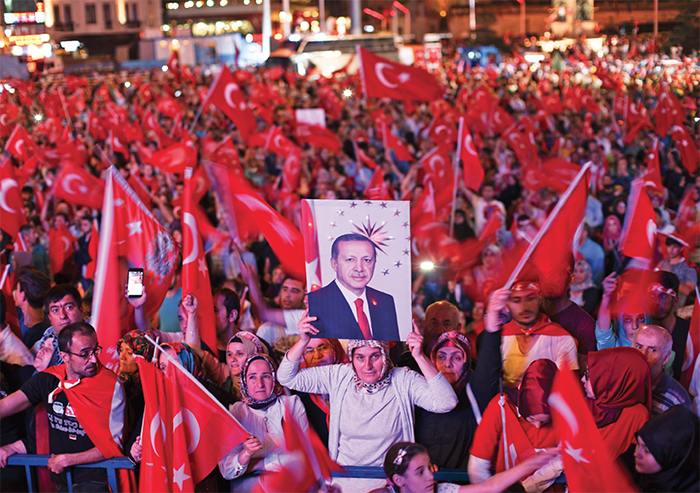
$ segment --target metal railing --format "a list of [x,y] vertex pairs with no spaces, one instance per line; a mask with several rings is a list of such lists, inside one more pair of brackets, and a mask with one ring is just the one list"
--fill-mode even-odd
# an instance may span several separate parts
[[[39,455],[19,454],[8,457],[8,466],[24,466],[29,493],[34,493],[33,476],[32,478],[31,467],[37,467],[46,466],[51,455]],[[83,465],[71,466],[79,468],[101,468],[106,469],[110,489],[114,492],[118,491],[116,469],[135,469],[130,460],[126,458],[116,458]],[[72,493],[73,487],[71,468],[67,468],[66,473],[68,487],[68,491]]]

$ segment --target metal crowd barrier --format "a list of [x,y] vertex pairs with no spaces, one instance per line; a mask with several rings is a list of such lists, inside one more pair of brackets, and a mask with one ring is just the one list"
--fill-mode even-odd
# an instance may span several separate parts
[[[34,493],[34,488],[31,471],[30,467],[37,467],[46,466],[51,455],[39,455],[19,454],[8,457],[8,466],[24,466],[29,493]],[[116,469],[135,469],[130,460],[126,458],[117,458],[84,465],[71,466],[81,468],[106,468],[110,489],[114,492],[118,492],[116,472]],[[73,491],[72,475],[69,467],[66,473],[69,493]]]

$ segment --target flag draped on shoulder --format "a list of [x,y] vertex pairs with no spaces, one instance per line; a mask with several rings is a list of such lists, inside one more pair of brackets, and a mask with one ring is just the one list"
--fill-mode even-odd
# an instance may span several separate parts
[[100,236],[93,297],[92,318],[101,344],[107,348],[112,348],[129,328],[126,319],[130,307],[124,295],[128,268],[144,268],[144,288],[147,294],[146,312],[151,315],[159,308],[171,283],[176,267],[178,248],[168,232],[142,203],[116,168],[112,166],[107,170]]

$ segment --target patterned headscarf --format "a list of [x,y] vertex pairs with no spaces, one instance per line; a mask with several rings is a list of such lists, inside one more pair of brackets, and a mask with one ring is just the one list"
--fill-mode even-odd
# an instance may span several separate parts
[[365,382],[359,378],[352,362],[351,363],[354,374],[354,383],[359,390],[367,394],[371,394],[384,388],[390,384],[393,367],[393,364],[389,357],[389,347],[387,341],[367,340],[350,340],[348,344],[348,352],[352,361],[355,350],[361,347],[379,348],[382,355],[382,375],[378,381],[370,384]]
[[[265,409],[273,404],[283,392],[281,385],[277,381],[276,376],[275,365],[272,359],[267,354],[255,354],[247,359],[241,371],[240,389],[243,402],[253,409]],[[256,399],[250,396],[247,384],[247,374],[251,363],[259,360],[265,361],[269,366],[274,383],[273,391],[267,399],[263,400]]]
[[[146,339],[145,335],[147,332],[137,330],[133,330],[124,335],[117,343],[117,349],[120,353],[123,345],[125,344],[132,349],[134,355],[139,355],[144,357],[148,362],[152,359],[154,351],[154,345]],[[137,371],[130,373],[120,373],[119,376],[120,381],[124,384],[135,384],[140,387],[140,377],[137,366]]]
[[176,342],[172,342],[161,345],[164,348],[169,348],[175,351],[179,361],[185,369],[193,375],[197,380],[202,381],[204,376],[201,358],[185,343]]
[[439,349],[448,346],[455,347],[461,350],[463,354],[465,362],[458,379],[452,387],[458,395],[466,388],[467,378],[471,365],[471,343],[464,335],[456,331],[449,331],[440,335],[431,353],[431,358],[434,364],[436,360]]

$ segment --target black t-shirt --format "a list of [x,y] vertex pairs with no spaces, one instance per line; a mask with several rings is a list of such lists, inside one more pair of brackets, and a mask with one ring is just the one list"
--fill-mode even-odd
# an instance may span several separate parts
[[43,335],[46,329],[50,327],[51,323],[45,318],[44,320],[38,323],[33,326],[28,328],[27,332],[24,334],[22,339],[24,344],[31,349],[37,341],[39,341]]
[[[54,396],[53,404],[48,404],[48,395],[58,387],[59,379],[53,375],[40,372],[27,381],[20,389],[33,406],[43,402],[46,406],[49,428],[49,449],[52,454],[68,454],[84,452],[94,448],[95,446],[75,416],[74,410],[64,392],[57,392]],[[106,471],[102,469],[77,468],[73,471],[73,483],[80,483],[86,481],[106,481]],[[51,473],[51,480],[57,484],[67,484],[65,471],[59,475]]]
[[673,342],[672,348],[675,353],[675,358],[673,364],[673,378],[679,381],[685,354],[688,334],[690,327],[690,321],[676,316],[676,321],[671,334]]

